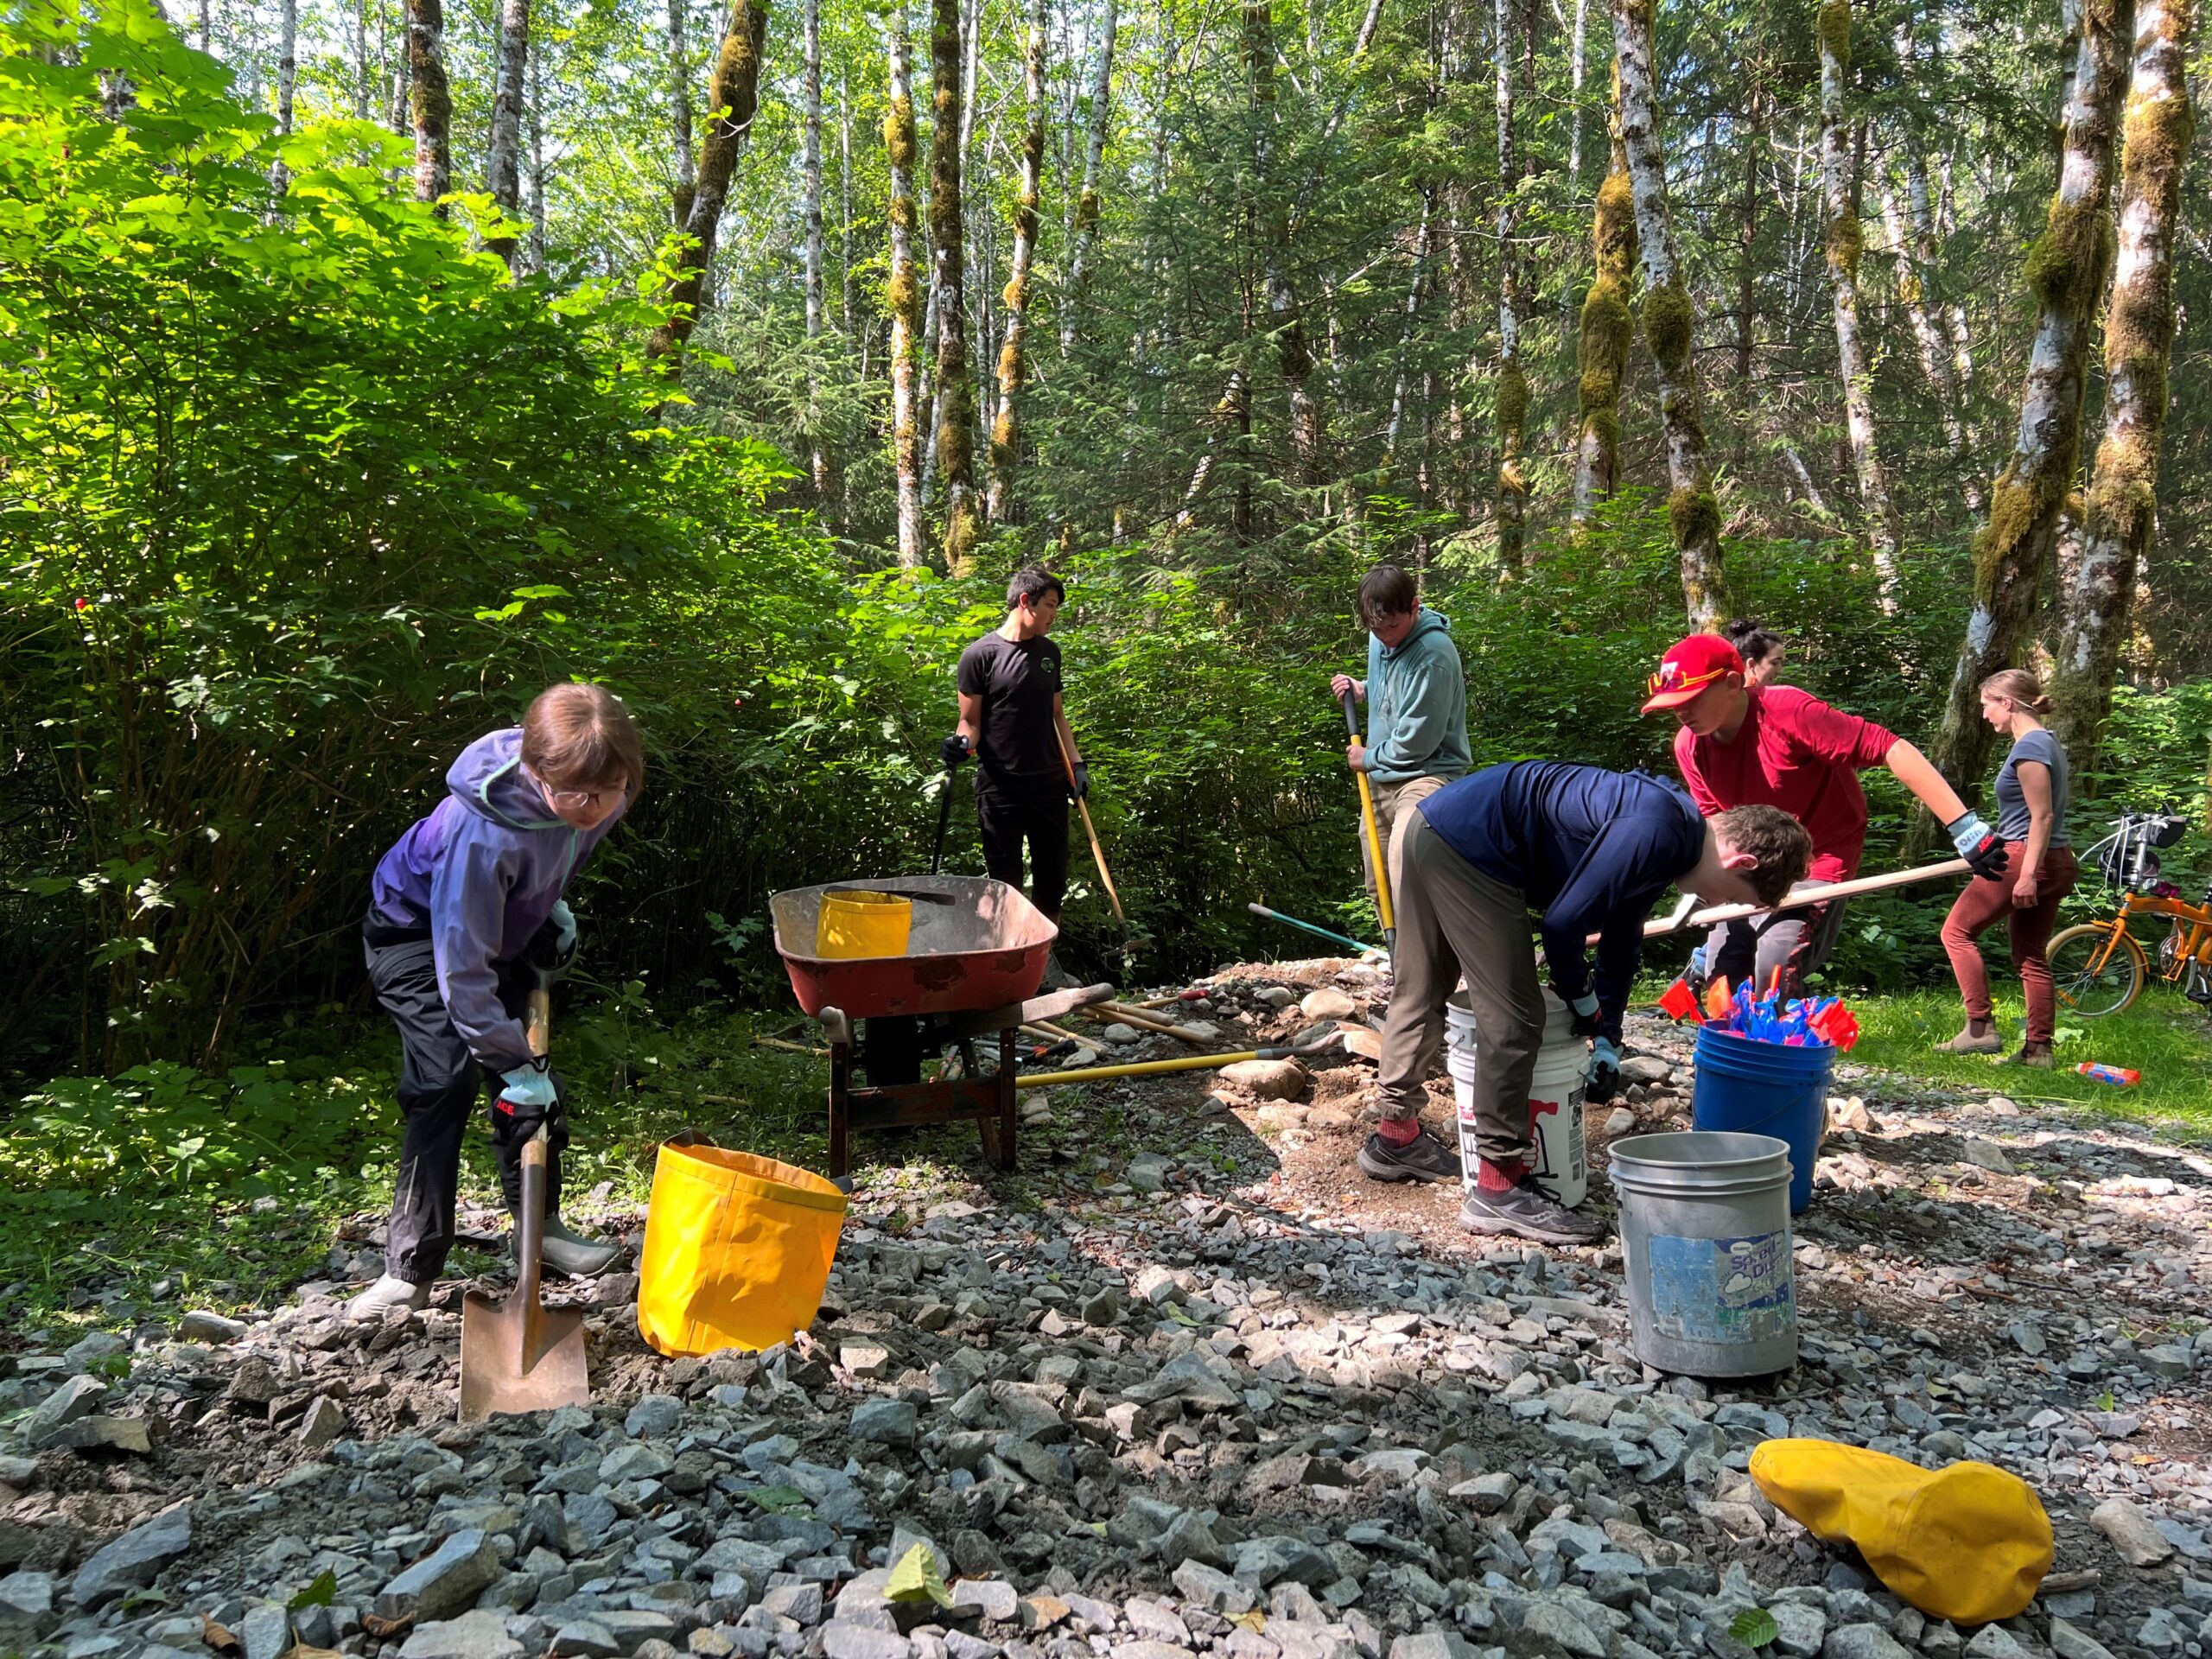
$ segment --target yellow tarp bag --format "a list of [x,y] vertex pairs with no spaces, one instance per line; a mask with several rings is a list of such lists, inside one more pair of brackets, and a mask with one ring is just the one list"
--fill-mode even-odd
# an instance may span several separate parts
[[817,955],[823,958],[849,959],[906,956],[911,932],[912,900],[903,896],[871,891],[847,890],[823,893],[817,912]]
[[2028,1606],[2053,1560],[2053,1529],[2035,1492],[2016,1477],[1986,1463],[1964,1460],[1932,1471],[1878,1452],[1823,1440],[1789,1439],[1765,1441],[1753,1451],[1748,1470],[1759,1490],[1775,1505],[1827,1541],[1853,1543],[1887,1588],[1925,1614],[1961,1624],[1981,1624],[2016,1616]]
[[786,1341],[813,1321],[827,1284],[848,1203],[846,1196],[823,1177],[773,1160],[677,1137],[659,1147],[642,1254],[638,1307],[640,1334],[664,1356],[699,1355],[726,1348],[757,1350]]

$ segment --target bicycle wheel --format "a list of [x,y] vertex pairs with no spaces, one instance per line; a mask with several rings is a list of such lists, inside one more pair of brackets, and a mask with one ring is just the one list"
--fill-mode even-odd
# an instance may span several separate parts
[[2118,1013],[2130,1007],[2140,994],[2147,978],[2147,959],[2141,945],[2131,935],[2122,934],[2115,948],[2107,949],[2113,933],[2111,924],[2088,924],[2065,929],[2053,938],[2047,951],[2059,1004],[2075,1016],[2094,1019]]

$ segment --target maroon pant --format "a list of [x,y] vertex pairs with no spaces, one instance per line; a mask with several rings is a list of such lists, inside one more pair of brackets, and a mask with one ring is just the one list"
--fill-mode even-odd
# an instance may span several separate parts
[[2025,843],[2010,842],[2012,867],[1999,879],[1974,877],[1960,894],[1942,928],[1942,940],[1961,988],[1967,1014],[1973,1020],[1989,1020],[1993,1012],[1987,972],[1976,939],[2001,917],[2007,920],[2012,958],[2022,978],[2026,1006],[2025,1041],[2047,1046],[2052,1042],[2055,1025],[2054,983],[2046,952],[2061,900],[2074,887],[2078,865],[2069,848],[2049,848],[2038,872],[2038,901],[2033,908],[2015,908],[2012,893]]

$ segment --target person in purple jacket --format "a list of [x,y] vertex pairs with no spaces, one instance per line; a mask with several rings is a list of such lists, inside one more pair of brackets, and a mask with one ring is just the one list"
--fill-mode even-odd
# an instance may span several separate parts
[[604,1272],[621,1256],[621,1247],[582,1239],[559,1222],[560,1156],[568,1141],[560,1080],[544,1058],[531,1055],[520,1014],[539,969],[563,967],[575,952],[577,925],[561,893],[639,793],[645,768],[639,732],[620,700],[600,686],[572,683],[553,685],[533,700],[520,726],[493,732],[471,743],[447,772],[448,797],[397,840],[376,867],[362,937],[375,996],[398,1028],[404,1052],[398,1092],[404,1123],[399,1172],[388,1229],[385,1275],[348,1304],[349,1319],[375,1319],[396,1306],[422,1309],[454,1243],[461,1146],[481,1086],[492,1094],[493,1136],[509,1211],[519,1205],[521,1149],[542,1122],[548,1128],[547,1210],[543,1260],[547,1270],[579,1278]]

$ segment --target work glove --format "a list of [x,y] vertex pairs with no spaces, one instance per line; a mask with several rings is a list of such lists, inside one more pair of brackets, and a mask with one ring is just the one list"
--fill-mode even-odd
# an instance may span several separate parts
[[502,1086],[493,1105],[495,1143],[506,1146],[531,1136],[538,1125],[558,1115],[561,1092],[546,1060],[542,1058],[502,1074]]
[[1081,800],[1086,798],[1090,784],[1090,769],[1085,762],[1077,761],[1072,764],[1072,780],[1071,787],[1073,798]]
[[956,733],[944,739],[940,749],[942,763],[949,770],[955,769],[969,757],[970,749],[969,741],[964,734]]
[[1609,1039],[1599,1036],[1593,1043],[1591,1058],[1586,1076],[1585,1103],[1594,1105],[1605,1104],[1611,1100],[1618,1090],[1621,1057],[1618,1046]]
[[1602,1030],[1599,999],[1593,993],[1586,993],[1570,1000],[1568,1004],[1572,1016],[1570,1028],[1572,1033],[1576,1039],[1587,1039],[1599,1038]]
[[2008,868],[2009,855],[2003,842],[1978,814],[1970,810],[1945,826],[1958,852],[1976,875],[1993,880],[2001,877]]
[[523,960],[548,981],[564,976],[577,957],[578,929],[575,918],[565,901],[556,901],[549,916],[532,936],[523,954]]

